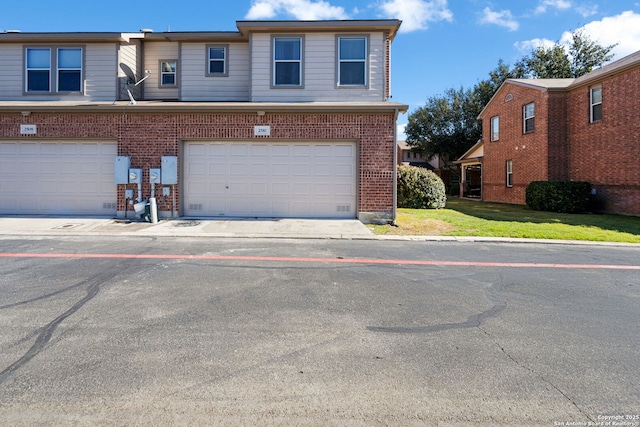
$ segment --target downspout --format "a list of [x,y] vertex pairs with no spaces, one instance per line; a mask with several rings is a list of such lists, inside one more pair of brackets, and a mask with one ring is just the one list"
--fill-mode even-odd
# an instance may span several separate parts
[[394,115],[393,145],[393,197],[392,220],[391,225],[396,225],[397,205],[397,156],[398,152],[397,139],[397,120],[399,115],[399,111],[396,107]]

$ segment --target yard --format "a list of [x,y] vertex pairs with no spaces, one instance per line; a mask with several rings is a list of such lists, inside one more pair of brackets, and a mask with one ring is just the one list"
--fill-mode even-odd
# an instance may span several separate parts
[[614,242],[640,243],[640,217],[632,217],[617,215],[595,214],[563,214],[531,210],[527,206],[473,201],[456,198],[448,199],[446,208],[437,210],[408,209],[398,208],[396,226],[370,226],[374,233],[380,235],[468,236],[569,240],[607,241]]

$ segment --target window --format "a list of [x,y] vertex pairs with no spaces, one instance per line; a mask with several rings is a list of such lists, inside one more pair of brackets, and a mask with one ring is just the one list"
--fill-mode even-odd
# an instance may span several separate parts
[[590,123],[602,121],[602,86],[597,86],[590,89]]
[[45,48],[40,48],[36,49],[28,48],[26,51],[26,91],[29,92],[41,91],[48,92],[50,91],[51,70],[51,49]]
[[338,86],[363,86],[367,85],[366,76],[367,41],[366,37],[338,37]]
[[490,126],[491,124],[491,141],[497,141],[499,138],[499,116],[495,116],[491,118]]
[[535,103],[530,103],[523,107],[524,114],[523,115],[524,121],[524,125],[523,127],[524,133],[530,133],[534,131]]
[[509,187],[513,187],[513,161],[511,160],[507,160],[506,163],[506,186]]
[[160,76],[159,87],[177,87],[177,61],[173,60],[168,60],[166,61],[160,61],[160,70],[159,74]]
[[59,48],[57,51],[57,72],[58,76],[57,81],[57,88],[58,92],[81,92],[82,72],[82,50],[78,48]]
[[26,67],[25,92],[82,92],[83,52],[82,48],[69,47],[59,48],[44,47],[42,48],[26,48],[25,52],[26,62]]
[[207,48],[207,65],[206,76],[228,76],[228,46],[224,45],[209,45]]
[[275,37],[273,40],[273,86],[302,86],[302,37]]

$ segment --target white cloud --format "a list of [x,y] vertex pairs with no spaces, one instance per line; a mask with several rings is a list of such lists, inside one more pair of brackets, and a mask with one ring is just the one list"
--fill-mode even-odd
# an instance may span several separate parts
[[482,11],[482,15],[480,19],[480,23],[485,24],[493,24],[507,28],[510,31],[516,31],[519,27],[519,23],[514,19],[510,10],[492,11],[488,6]]
[[535,10],[535,13],[538,14],[546,13],[549,8],[561,10],[566,10],[572,7],[572,2],[568,0],[542,0],[539,4]]
[[535,38],[537,39],[526,40],[528,41],[516,42],[514,45],[518,50],[524,54],[528,54],[539,47],[551,48],[555,45],[554,41],[548,39],[544,39]]
[[321,0],[253,0],[251,7],[244,19],[268,19],[276,17],[278,15],[287,15],[299,20],[347,19],[349,18],[343,7],[333,6],[328,2]]
[[[640,50],[640,14],[631,11],[627,11],[618,15],[610,17],[606,17],[599,21],[593,21],[580,28],[573,30],[564,32],[560,38],[559,43],[568,47],[572,40],[572,31],[581,31],[593,41],[603,46],[618,44],[612,51],[615,55],[614,59],[618,59]],[[527,54],[539,46],[551,47],[556,43],[547,39],[539,39],[538,38],[525,41],[517,42],[513,45],[522,53]]]
[[385,17],[390,18],[399,19],[403,22],[400,30],[404,32],[408,32],[427,28],[427,23],[441,21],[452,21],[453,17],[453,13],[448,9],[447,0],[433,0],[429,1],[423,0],[384,0],[379,7]]
[[592,16],[598,13],[598,5],[588,4],[590,5],[584,4],[586,5],[581,5],[576,7],[576,11],[583,17],[586,18],[590,16]]
[[[593,21],[576,30],[582,31],[592,40],[601,45],[606,46],[619,43],[612,51],[616,56],[615,60],[640,50],[640,14],[630,10],[615,16],[606,17],[599,21]],[[560,39],[560,43],[565,44],[571,42],[571,31],[566,31]]]

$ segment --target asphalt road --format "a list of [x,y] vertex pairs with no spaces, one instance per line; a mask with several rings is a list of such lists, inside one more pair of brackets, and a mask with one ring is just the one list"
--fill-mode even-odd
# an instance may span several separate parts
[[640,247],[441,242],[94,237],[38,238],[0,237],[0,425],[123,425],[375,425],[482,426],[640,425]]

